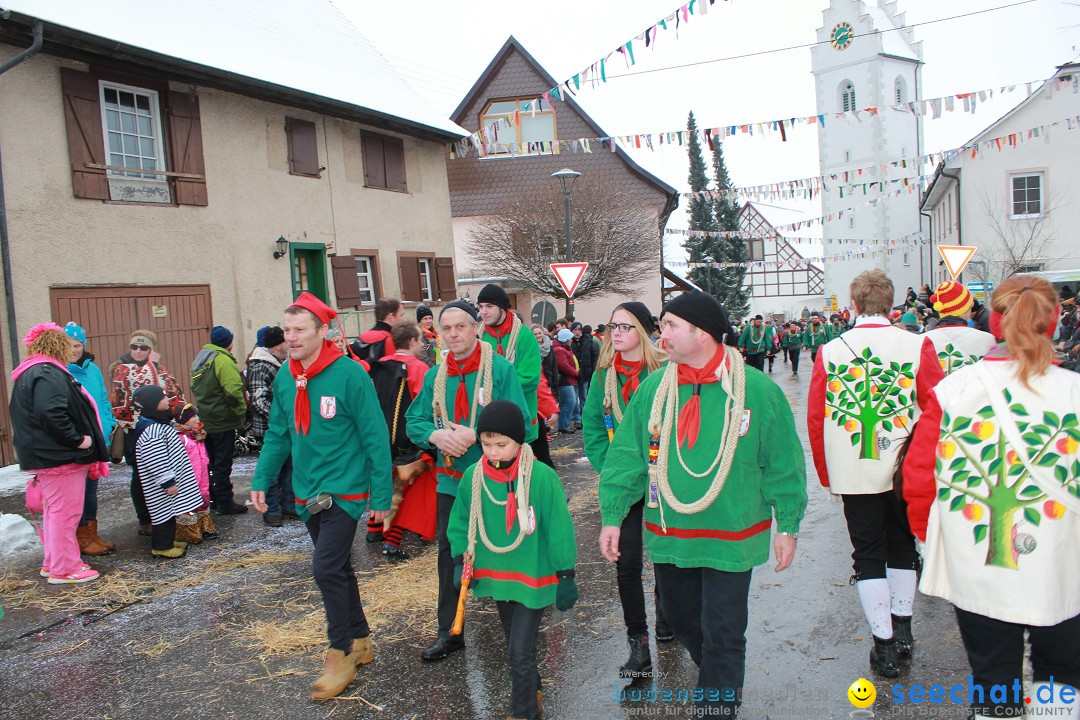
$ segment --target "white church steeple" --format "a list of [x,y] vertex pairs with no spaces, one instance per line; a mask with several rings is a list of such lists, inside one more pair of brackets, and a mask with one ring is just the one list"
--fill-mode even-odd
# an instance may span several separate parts
[[[885,269],[895,284],[898,303],[907,287],[930,281],[931,269],[921,247],[829,243],[829,239],[852,239],[880,242],[916,234],[920,228],[918,181],[870,185],[881,181],[919,176],[921,165],[914,159],[922,154],[922,122],[914,113],[892,108],[920,98],[922,49],[911,28],[904,27],[904,13],[897,13],[896,2],[881,3],[876,0],[831,0],[816,36],[820,43],[811,50],[818,113],[824,116],[824,127],[819,128],[819,162],[822,175],[840,174],[839,179],[830,183],[830,192],[822,194],[822,213],[834,217],[823,225],[823,249],[826,256],[866,249],[877,252],[871,256],[825,260],[825,295],[836,294],[839,307],[850,306],[848,287],[853,277],[863,270],[878,267]],[[863,203],[902,188],[906,191],[868,206]],[[833,113],[857,110],[856,114],[838,118]],[[907,160],[894,168],[893,161]],[[875,114],[864,109],[879,108]]]

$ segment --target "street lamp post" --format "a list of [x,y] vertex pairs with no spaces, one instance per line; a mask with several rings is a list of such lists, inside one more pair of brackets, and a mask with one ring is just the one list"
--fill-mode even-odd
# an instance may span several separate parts
[[[563,169],[553,173],[551,177],[558,179],[561,185],[564,196],[565,218],[566,253],[565,259],[567,263],[573,262],[573,245],[571,229],[571,195],[575,181],[581,174],[570,169]],[[568,297],[566,303],[566,314],[569,318],[574,316],[574,301],[573,297]]]

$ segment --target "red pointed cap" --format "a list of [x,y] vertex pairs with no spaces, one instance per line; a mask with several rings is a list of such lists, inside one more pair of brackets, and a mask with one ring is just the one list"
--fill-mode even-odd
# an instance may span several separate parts
[[303,308],[313,313],[324,324],[328,325],[329,321],[337,317],[337,311],[327,305],[319,299],[307,291],[301,293],[291,305]]

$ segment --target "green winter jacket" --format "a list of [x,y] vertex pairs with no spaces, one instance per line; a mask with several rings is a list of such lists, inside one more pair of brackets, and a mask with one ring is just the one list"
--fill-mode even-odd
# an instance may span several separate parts
[[310,423],[308,434],[299,434],[295,427],[296,383],[286,364],[275,377],[269,425],[252,482],[252,489],[266,491],[288,457],[293,461],[292,482],[299,514],[306,520],[308,516],[302,502],[324,492],[335,496],[334,501],[358,521],[368,505],[374,510],[390,510],[393,487],[389,434],[372,381],[361,365],[350,358],[342,357],[308,380]]
[[[437,366],[427,370],[420,394],[413,399],[406,413],[406,433],[413,443],[425,449],[436,449],[429,441],[431,434],[437,429],[434,418],[433,395],[434,380],[438,370]],[[525,418],[529,417],[529,410],[514,368],[504,357],[494,354],[492,358],[492,381],[494,386],[491,398],[479,398],[483,404],[499,399],[511,401],[520,407]],[[436,453],[437,492],[456,496],[462,469],[476,463],[483,453],[478,439],[461,458],[452,458],[448,467],[440,451]],[[452,418],[452,407],[458,385],[463,379],[459,376],[448,376],[446,380],[446,397],[451,409],[448,413]],[[477,372],[463,376],[471,408]],[[526,419],[526,443],[536,439],[537,425],[529,425]],[[478,416],[482,405],[477,410]]]
[[[770,530],[775,516],[778,532],[797,533],[807,503],[805,459],[790,406],[781,389],[764,374],[746,372],[745,430],[739,441],[725,485],[712,505],[697,514],[680,514],[660,499],[662,509],[645,507],[645,547],[654,563],[671,563],[682,568],[705,567],[732,572],[744,571],[768,561]],[[620,526],[630,507],[648,492],[649,412],[663,373],[657,372],[646,378],[633,398],[615,435],[600,476],[599,497],[603,526]],[[695,472],[703,472],[715,458],[726,424],[720,416],[727,395],[719,383],[702,385],[700,399],[702,421],[698,441],[692,449],[682,448],[682,459]],[[685,504],[703,497],[715,473],[699,479],[684,471],[674,449],[678,433],[672,431],[669,476],[673,494]],[[679,386],[679,408],[691,397],[692,385]]]
[[[529,503],[535,517],[536,529],[532,534],[526,535],[516,549],[507,553],[494,553],[485,546],[478,533],[475,547],[474,576],[476,583],[473,592],[476,597],[489,597],[498,601],[514,601],[536,610],[555,603],[558,580],[556,572],[574,568],[576,561],[576,544],[574,528],[562,484],[554,470],[539,461],[534,461],[530,486]],[[466,469],[451,512],[447,530],[452,556],[464,555],[468,544],[468,525],[473,492],[473,472],[475,465]],[[495,547],[506,547],[513,543],[520,531],[516,520],[509,534],[506,530],[506,508],[491,501],[486,492],[477,488],[483,494],[481,507],[487,536]],[[481,481],[496,499],[502,502],[507,498],[507,485],[482,476]]]
[[208,434],[240,429],[243,425],[247,408],[242,379],[235,357],[226,349],[209,343],[204,346],[191,366],[191,385],[198,414]]

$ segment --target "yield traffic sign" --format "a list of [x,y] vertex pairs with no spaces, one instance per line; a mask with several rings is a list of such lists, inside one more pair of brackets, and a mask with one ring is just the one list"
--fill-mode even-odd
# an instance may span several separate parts
[[588,266],[588,262],[570,262],[568,263],[554,263],[549,266],[568,298],[572,298]]
[[965,246],[939,245],[938,250],[950,274],[954,280],[960,275],[964,268],[976,251],[975,246]]

